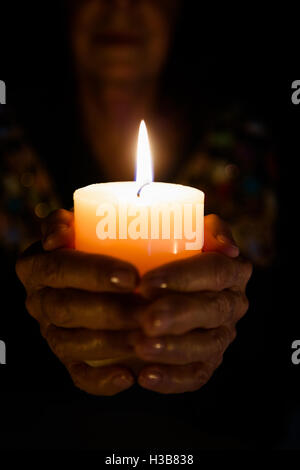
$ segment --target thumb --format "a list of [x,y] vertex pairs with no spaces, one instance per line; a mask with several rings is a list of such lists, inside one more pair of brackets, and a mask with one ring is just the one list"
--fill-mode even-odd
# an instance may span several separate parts
[[72,212],[64,210],[65,209],[60,209],[53,212],[47,217],[43,223],[41,228],[43,236],[42,243],[44,251],[51,251],[60,248],[74,248],[74,224],[73,226],[74,217]]
[[203,251],[215,251],[223,253],[228,256],[233,258],[239,256],[239,249],[235,242],[230,229],[229,225],[216,215],[214,213],[204,217],[204,242]]

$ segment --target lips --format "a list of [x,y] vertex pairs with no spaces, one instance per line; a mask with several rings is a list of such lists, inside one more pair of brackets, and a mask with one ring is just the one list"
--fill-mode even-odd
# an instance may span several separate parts
[[104,46],[135,46],[139,45],[141,41],[141,36],[135,35],[128,33],[118,33],[112,32],[110,33],[96,33],[93,37],[95,42]]

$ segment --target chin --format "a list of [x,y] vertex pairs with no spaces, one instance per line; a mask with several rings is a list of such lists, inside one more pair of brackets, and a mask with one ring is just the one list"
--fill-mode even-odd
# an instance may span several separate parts
[[99,79],[112,82],[131,81],[136,81],[142,76],[141,71],[131,65],[122,64],[122,65],[118,64],[104,65],[99,64],[96,72]]

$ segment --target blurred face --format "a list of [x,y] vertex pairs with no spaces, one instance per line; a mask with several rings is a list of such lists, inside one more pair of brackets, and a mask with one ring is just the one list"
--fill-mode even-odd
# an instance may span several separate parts
[[171,39],[173,27],[178,9],[179,0],[69,0],[71,37],[71,42],[77,69],[95,78],[110,81],[149,79],[158,76],[166,60]]

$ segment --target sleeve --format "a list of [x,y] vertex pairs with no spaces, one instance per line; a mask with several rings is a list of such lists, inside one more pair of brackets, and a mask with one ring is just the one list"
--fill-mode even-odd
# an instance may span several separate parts
[[59,207],[59,202],[54,192],[49,176],[33,150],[25,141],[20,129],[4,122],[3,115],[0,124],[0,170],[1,174],[0,183],[0,246],[1,254],[7,257],[12,257],[29,246],[33,242],[40,238],[40,221],[53,210]]
[[242,254],[252,261],[257,267],[269,267],[274,259],[276,251],[276,233],[278,206],[277,194],[278,174],[275,140],[267,126],[260,119],[244,117],[240,112],[234,112],[220,113],[215,120],[214,125],[205,134],[204,138],[199,144],[194,154],[189,158],[181,172],[180,183],[198,187],[205,192],[205,213],[216,213],[230,224],[235,239],[240,248]]

